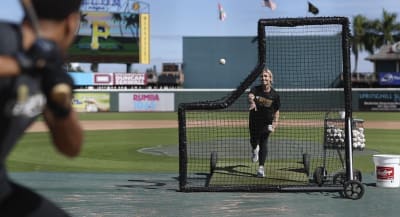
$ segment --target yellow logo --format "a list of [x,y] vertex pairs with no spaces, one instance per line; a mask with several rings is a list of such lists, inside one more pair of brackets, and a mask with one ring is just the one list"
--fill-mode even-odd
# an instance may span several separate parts
[[135,2],[132,6],[133,10],[137,11],[138,10],[140,9],[140,4],[137,2]]

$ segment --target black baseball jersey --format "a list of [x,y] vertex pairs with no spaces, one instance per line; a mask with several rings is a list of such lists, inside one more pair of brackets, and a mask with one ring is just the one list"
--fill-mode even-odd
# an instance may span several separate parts
[[254,110],[254,109],[250,111],[250,121],[253,122],[260,123],[260,125],[264,125],[271,124],[273,120],[275,112],[279,110],[280,108],[280,97],[278,93],[272,88],[271,88],[270,92],[266,93],[261,85],[260,85],[253,87],[249,92],[254,94],[255,98],[254,100],[256,104],[257,110]]
[[[18,140],[24,133],[24,132],[41,113],[45,105],[46,101],[44,96],[41,92],[40,85],[40,78],[27,75],[19,75],[21,76],[7,77],[0,77],[0,201],[10,190],[10,185],[7,181],[7,175],[5,167],[6,158]],[[6,40],[0,39],[0,55],[12,55],[22,48],[21,41],[21,34],[18,27],[8,24],[0,23],[0,35],[7,35]]]

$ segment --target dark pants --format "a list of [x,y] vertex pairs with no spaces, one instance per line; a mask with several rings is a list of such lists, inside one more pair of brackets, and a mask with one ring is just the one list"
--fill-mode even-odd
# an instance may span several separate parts
[[68,217],[69,215],[65,212],[49,201],[27,188],[12,182],[11,183],[12,190],[11,194],[0,202],[0,216],[9,217]]
[[267,147],[268,142],[268,138],[270,133],[268,130],[268,125],[263,125],[257,126],[257,124],[252,124],[251,122],[250,127],[250,143],[254,151],[258,144],[259,146],[259,165],[262,166],[265,164],[266,159],[268,151],[268,145]]

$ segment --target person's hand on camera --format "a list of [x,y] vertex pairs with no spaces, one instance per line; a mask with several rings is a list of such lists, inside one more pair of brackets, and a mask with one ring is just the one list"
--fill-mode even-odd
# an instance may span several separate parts
[[42,82],[42,90],[46,97],[47,101],[47,106],[53,114],[55,116],[60,118],[67,117],[71,111],[72,107],[71,100],[72,102],[72,95],[73,81],[69,74],[62,69],[53,71],[50,71],[46,69],[42,70],[43,75]]
[[46,69],[46,71],[51,71],[56,70],[63,67],[63,58],[61,52],[56,43],[50,40],[40,38],[36,40],[26,52],[18,52],[15,56],[20,68],[22,73],[34,75],[41,76],[41,72]]
[[17,53],[15,57],[22,73],[41,78],[42,82],[42,90],[46,97],[47,101],[47,106],[56,117],[67,117],[71,110],[71,102],[73,82],[70,76],[65,71],[63,65],[63,56],[60,49],[55,42],[47,39],[38,38],[27,51]]

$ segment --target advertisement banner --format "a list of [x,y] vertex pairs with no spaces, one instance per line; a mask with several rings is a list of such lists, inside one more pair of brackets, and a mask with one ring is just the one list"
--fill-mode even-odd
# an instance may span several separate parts
[[400,93],[390,92],[365,92],[359,94],[359,107],[360,111],[400,111]]
[[174,103],[175,105],[174,93],[119,93],[119,112],[138,111],[174,111]]
[[76,111],[81,112],[105,112],[110,110],[110,94],[108,93],[75,93],[73,97],[73,107]]
[[399,86],[400,84],[400,72],[381,72],[377,75],[379,75],[379,84],[383,86],[386,85]]
[[93,81],[94,85],[106,85],[110,86],[114,85],[114,78],[113,73],[92,73],[93,75]]
[[114,73],[115,85],[147,85],[147,82],[146,75],[142,73]]

